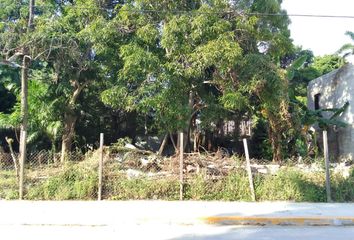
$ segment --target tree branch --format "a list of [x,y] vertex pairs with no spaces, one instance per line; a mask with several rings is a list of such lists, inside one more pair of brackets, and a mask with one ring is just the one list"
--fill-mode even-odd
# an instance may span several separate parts
[[19,170],[18,166],[19,166],[17,157],[16,156],[13,150],[12,143],[13,143],[13,139],[6,137],[5,138],[7,143],[9,147],[11,155],[14,165],[14,166],[16,173],[17,180],[19,180]]

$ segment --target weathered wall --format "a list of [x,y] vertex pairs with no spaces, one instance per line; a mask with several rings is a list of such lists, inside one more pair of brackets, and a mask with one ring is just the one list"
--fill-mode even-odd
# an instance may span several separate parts
[[[321,94],[319,103],[320,109],[333,108],[340,108],[347,102],[349,102],[349,107],[338,119],[348,124],[347,128],[341,129],[331,129],[329,132],[329,151],[332,158],[338,158],[354,159],[354,97],[353,99],[354,91],[354,66],[351,64],[347,64],[341,68],[311,81],[308,86],[308,107],[311,109],[315,109],[315,94]],[[333,113],[323,113],[323,117],[330,117]],[[317,132],[321,135],[323,133]]]

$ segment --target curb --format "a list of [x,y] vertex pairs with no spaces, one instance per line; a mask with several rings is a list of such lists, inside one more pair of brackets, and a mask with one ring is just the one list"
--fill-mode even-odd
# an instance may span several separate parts
[[203,221],[208,224],[225,225],[244,225],[267,226],[354,226],[354,217],[348,217],[326,216],[305,216],[287,217],[281,216],[277,217],[273,216],[266,217],[248,216],[215,216],[203,218]]

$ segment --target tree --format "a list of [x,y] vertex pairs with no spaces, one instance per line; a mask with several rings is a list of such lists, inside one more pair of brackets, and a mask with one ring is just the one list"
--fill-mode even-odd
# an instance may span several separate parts
[[[1,38],[2,40],[13,37],[15,41],[12,43],[5,42],[1,48],[3,49],[1,55],[5,55],[5,61],[1,61],[17,67],[19,65],[13,62],[16,58],[20,56],[22,62],[20,66],[21,72],[21,123],[20,146],[20,154],[21,162],[24,162],[26,157],[26,135],[23,133],[27,132],[28,124],[28,73],[31,60],[30,50],[27,42],[23,42],[28,34],[33,30],[34,24],[33,26],[34,14],[35,0],[29,0],[28,5],[28,12],[27,21],[23,21],[21,18],[20,10],[23,5],[15,3],[15,5],[10,4],[9,9],[2,10],[0,13],[0,17],[7,19],[8,27],[4,24],[1,25]],[[26,22],[26,26],[19,30],[16,27],[25,25]],[[20,44],[18,45],[11,45],[12,44]]]
[[[13,27],[13,31],[6,30],[0,37],[4,39],[10,36],[19,43],[32,43],[29,48],[32,58],[31,82],[30,87],[41,93],[40,98],[47,103],[48,107],[45,112],[53,117],[48,117],[32,109],[30,128],[33,134],[44,126],[58,126],[47,130],[45,135],[51,138],[52,143],[57,141],[52,132],[62,133],[62,153],[63,158],[72,147],[77,131],[83,133],[89,126],[108,129],[112,121],[105,122],[107,118],[115,119],[128,115],[134,128],[163,133],[185,132],[187,146],[191,150],[192,135],[196,135],[197,126],[206,136],[221,130],[225,119],[239,119],[246,113],[256,118],[260,118],[269,124],[268,136],[275,153],[273,157],[276,161],[281,159],[282,134],[287,127],[288,95],[288,83],[285,72],[281,68],[281,60],[292,48],[288,27],[289,21],[278,0],[260,1],[199,0],[155,1],[151,0],[119,1],[76,0],[72,1],[37,1],[35,29],[24,38],[19,38],[20,34],[12,34],[18,27]],[[89,136],[76,139],[86,144]],[[96,100],[99,95],[105,106]],[[7,20],[6,24],[11,25],[13,21]],[[6,49],[11,49],[7,42]]]
[[[259,56],[254,58],[262,59],[262,55],[268,55],[263,64],[272,69],[276,66],[270,67],[272,61],[277,61],[291,43],[287,27],[288,19],[283,16],[255,17],[246,14],[251,12],[280,13],[281,9],[278,1],[269,1],[264,4],[259,1],[238,1],[237,3],[219,0],[203,2],[195,1],[189,1],[158,3],[154,1],[135,1],[122,7],[114,20],[128,42],[120,47],[120,56],[123,64],[115,85],[102,94],[103,101],[113,107],[152,115],[160,129],[166,129],[170,132],[184,129],[186,133],[190,133],[193,118],[200,117],[206,130],[218,120],[236,112],[240,115],[254,104],[259,105],[261,101],[271,100],[264,96],[259,95],[260,101],[256,102],[248,101],[253,96],[244,89],[252,89],[252,76],[248,75],[251,79],[240,79],[240,73],[243,67],[254,71],[252,61],[242,61],[244,57]],[[146,13],[145,9],[154,11]],[[279,76],[276,81],[282,82]],[[263,54],[259,51],[262,47]],[[270,87],[267,91],[273,91]],[[241,80],[245,83],[239,84]]]
[[80,112],[79,98],[83,91],[89,84],[97,79],[95,57],[95,53],[92,47],[92,43],[86,30],[88,26],[101,18],[101,11],[99,7],[99,2],[92,0],[90,1],[77,1],[59,4],[50,12],[56,11],[61,13],[52,17],[50,21],[45,17],[37,20],[38,29],[32,35],[32,41],[36,42],[35,51],[38,55],[40,60],[48,63],[48,67],[54,70],[54,77],[50,80],[52,87],[56,89],[55,94],[58,100],[62,102],[61,108],[62,112],[61,121],[63,122],[62,149],[62,162],[64,161],[67,154],[71,150],[75,133],[75,128]]
[[[339,54],[343,54],[343,58],[345,58],[350,55],[353,55],[354,53],[354,44],[352,43],[346,43],[348,44],[344,44],[337,52]],[[353,42],[354,40],[354,32],[348,31],[347,30],[346,35],[350,37]]]

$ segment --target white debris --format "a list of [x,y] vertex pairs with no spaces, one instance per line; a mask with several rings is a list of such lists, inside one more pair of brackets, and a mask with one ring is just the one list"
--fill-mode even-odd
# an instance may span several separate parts
[[145,167],[149,164],[150,160],[147,158],[143,158],[145,157],[141,158],[140,159],[141,165]]
[[129,168],[126,172],[128,180],[129,179],[131,179],[138,178],[144,175],[144,173],[138,170],[130,169]]
[[346,166],[346,163],[342,162],[344,163],[336,164],[336,166],[334,168],[334,173],[337,174],[341,174],[344,178],[348,178],[350,175],[351,166]]
[[135,150],[138,148],[133,145],[134,144],[127,143],[125,146],[125,148]]
[[197,168],[195,166],[191,165],[187,165],[186,168],[187,173],[189,173],[196,172]]

